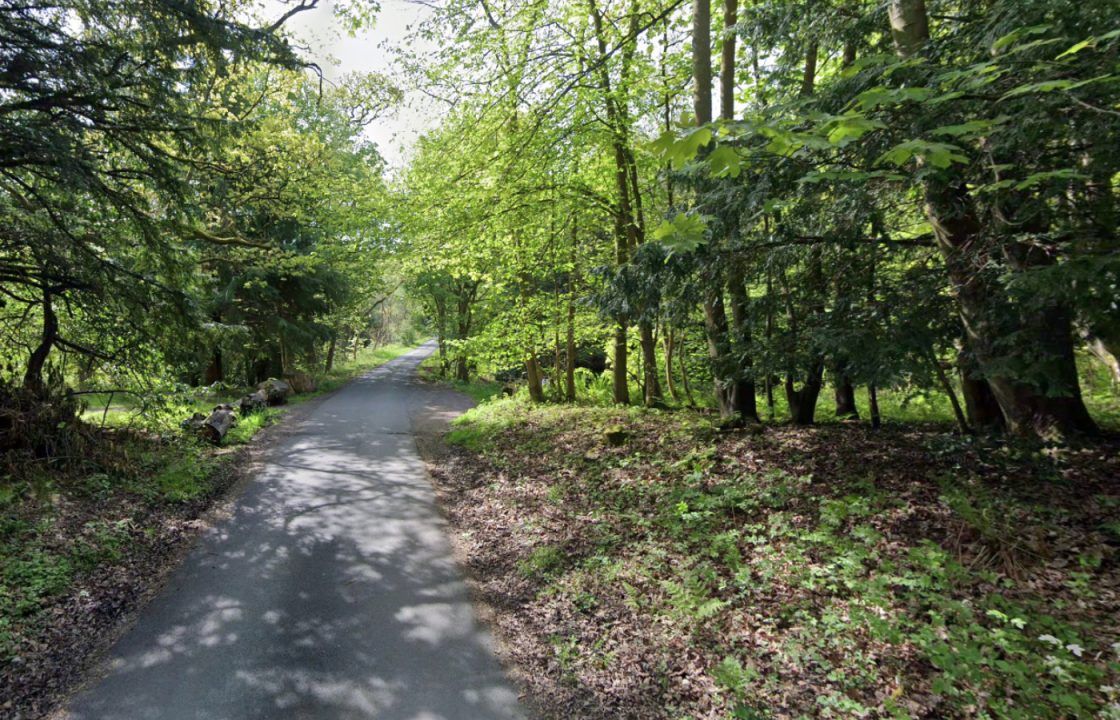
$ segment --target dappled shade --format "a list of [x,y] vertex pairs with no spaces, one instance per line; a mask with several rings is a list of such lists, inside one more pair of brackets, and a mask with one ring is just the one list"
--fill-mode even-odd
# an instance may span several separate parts
[[445,530],[411,434],[410,411],[421,408],[426,391],[405,381],[423,352],[374,372],[328,400],[266,451],[257,473],[229,517],[216,523],[129,633],[111,652],[107,677],[77,697],[70,710],[73,720],[204,718],[398,718],[404,720],[519,718],[517,699],[492,654],[487,633],[475,622],[468,595],[445,536]]

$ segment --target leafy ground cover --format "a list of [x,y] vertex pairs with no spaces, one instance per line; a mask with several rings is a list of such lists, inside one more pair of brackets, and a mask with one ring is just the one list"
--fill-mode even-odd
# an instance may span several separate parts
[[[74,435],[75,451],[82,462],[66,462],[66,457],[30,464],[23,458],[0,458],[0,569],[0,717],[33,718],[44,716],[79,678],[93,656],[104,647],[117,627],[142,603],[202,527],[205,514],[238,479],[254,436],[289,410],[275,407],[239,420],[220,448],[207,447],[168,429],[172,421],[240,394],[235,390],[227,395],[196,395],[166,405],[150,415],[139,414],[137,406],[123,406],[111,412],[102,428],[103,411],[91,411],[94,419]],[[335,389],[354,376],[408,351],[410,346],[392,345],[365,352],[320,378],[318,392],[294,397],[292,406]]]
[[484,403],[460,419],[449,436],[452,450],[434,461],[433,474],[462,553],[514,665],[548,716],[594,718],[1120,718],[1120,443],[1114,438],[1078,448],[1031,448],[950,434],[944,425],[891,425],[879,431],[847,424],[719,432],[703,413],[571,406],[531,407],[514,397]]

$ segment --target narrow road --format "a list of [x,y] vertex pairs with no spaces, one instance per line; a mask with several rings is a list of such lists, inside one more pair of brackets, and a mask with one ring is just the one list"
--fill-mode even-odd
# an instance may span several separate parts
[[328,397],[267,447],[260,467],[228,517],[206,533],[164,589],[110,653],[103,678],[74,697],[65,716],[73,720],[352,720],[486,720],[524,717],[515,693],[492,652],[490,636],[476,619],[413,437],[413,418],[453,413],[466,407],[463,396],[423,386],[414,378],[417,366],[433,349],[429,344],[386,364]]

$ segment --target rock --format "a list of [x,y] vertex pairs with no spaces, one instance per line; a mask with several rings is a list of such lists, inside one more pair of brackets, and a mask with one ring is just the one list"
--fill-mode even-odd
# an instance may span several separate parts
[[317,384],[314,378],[307,373],[297,372],[284,375],[284,379],[290,386],[292,391],[297,394],[316,392]]
[[291,393],[291,386],[285,381],[274,378],[270,378],[259,385],[257,389],[264,392],[269,406],[281,405],[286,404],[287,400]]
[[268,400],[267,393],[263,390],[257,390],[256,392],[243,396],[239,402],[239,410],[241,415],[244,416],[263,410],[268,404]]
[[630,433],[620,425],[613,425],[606,428],[604,432],[604,437],[608,445],[612,447],[620,447],[625,445],[630,439]]

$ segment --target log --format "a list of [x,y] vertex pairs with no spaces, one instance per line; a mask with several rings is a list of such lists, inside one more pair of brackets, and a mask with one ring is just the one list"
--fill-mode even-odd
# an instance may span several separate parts
[[264,391],[269,406],[281,405],[286,404],[288,398],[291,393],[291,386],[285,381],[273,378],[269,378],[258,386],[259,390]]
[[199,437],[215,445],[220,444],[222,440],[235,423],[235,415],[231,405],[218,405],[204,421],[198,431]]
[[244,416],[263,410],[268,404],[268,398],[267,393],[263,390],[259,390],[241,398],[239,402],[239,413]]

